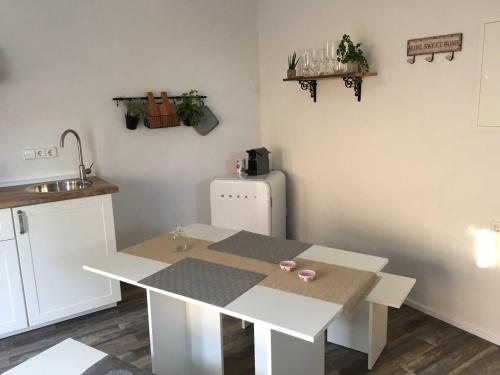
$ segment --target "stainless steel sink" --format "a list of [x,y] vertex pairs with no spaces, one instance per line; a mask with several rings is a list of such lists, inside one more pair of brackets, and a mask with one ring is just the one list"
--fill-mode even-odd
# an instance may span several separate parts
[[44,183],[37,184],[31,186],[26,189],[27,192],[36,193],[58,193],[65,192],[78,191],[89,187],[94,183],[89,180],[73,179],[68,180],[63,180]]

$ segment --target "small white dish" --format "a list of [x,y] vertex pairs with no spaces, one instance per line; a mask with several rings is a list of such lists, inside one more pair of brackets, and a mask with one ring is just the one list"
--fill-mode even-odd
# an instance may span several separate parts
[[300,270],[298,273],[299,278],[304,281],[307,282],[313,281],[316,275],[316,272],[312,270]]
[[281,270],[283,270],[287,272],[289,272],[295,268],[296,266],[296,262],[289,260],[284,260],[279,263]]

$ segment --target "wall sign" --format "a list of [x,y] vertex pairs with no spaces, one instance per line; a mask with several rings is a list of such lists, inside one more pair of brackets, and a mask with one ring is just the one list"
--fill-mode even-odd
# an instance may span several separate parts
[[424,55],[439,53],[462,51],[462,33],[458,33],[456,34],[450,34],[430,37],[415,39],[408,40],[407,45],[407,56]]

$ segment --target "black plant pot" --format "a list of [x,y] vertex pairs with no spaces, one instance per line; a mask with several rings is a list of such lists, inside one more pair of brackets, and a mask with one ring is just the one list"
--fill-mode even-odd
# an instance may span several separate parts
[[140,117],[125,115],[126,121],[126,125],[127,129],[133,130],[136,129],[139,123],[140,119]]

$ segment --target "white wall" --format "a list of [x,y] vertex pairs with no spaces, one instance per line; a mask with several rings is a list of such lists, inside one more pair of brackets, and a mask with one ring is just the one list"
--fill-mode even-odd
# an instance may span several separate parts
[[[273,167],[285,169],[289,179],[289,235],[294,238],[390,258],[390,271],[418,278],[411,300],[425,310],[500,344],[500,274],[498,269],[478,269],[475,264],[473,241],[468,226],[488,227],[490,220],[500,218],[500,132],[475,129],[475,104],[479,79],[480,33],[482,21],[500,15],[500,2],[492,0],[470,1],[442,0],[403,1],[399,0],[357,1],[323,0],[259,0],[259,37],[262,143],[273,151]],[[306,92],[300,90],[297,83],[282,82],[286,69],[286,57],[291,51],[309,47],[322,47],[327,39],[339,40],[343,33],[349,33],[356,40],[362,41],[373,68],[380,75],[364,81],[362,103],[356,102],[353,91],[345,88],[342,81],[322,81],[318,83],[318,103],[313,103]],[[406,64],[406,43],[408,39],[456,32],[464,32],[464,48],[451,63],[438,54],[432,64],[425,62],[421,56],[414,65]]]
[[[120,192],[113,198],[119,249],[172,228],[176,223],[209,222],[208,183],[214,176],[226,173],[233,158],[243,156],[245,149],[259,145],[260,131],[258,121],[257,14],[256,3],[243,0],[146,0],[93,0],[76,2],[64,0],[0,0],[0,183],[11,181],[77,173],[76,143],[68,138],[66,148],[59,150],[59,158],[31,161],[23,161],[22,149],[31,147],[57,146],[63,129],[74,128],[82,137],[85,162],[94,162],[97,174],[120,186]],[[126,130],[124,123],[124,107],[117,108],[110,99],[115,96],[141,96],[150,90],[165,90],[177,95],[192,88],[198,89],[209,97],[206,102],[221,120],[220,126],[204,138],[188,127],[152,130],[142,127],[135,131]]]
[[[390,270],[419,279],[411,300],[421,308],[500,344],[499,270],[476,268],[469,226],[488,227],[490,219],[500,219],[500,132],[475,129],[475,102],[479,77],[480,23],[500,13],[498,1],[417,1],[259,0],[258,8],[253,0],[150,0],[146,1],[120,0],[70,2],[63,0],[0,0],[0,183],[76,172],[76,147],[71,140],[56,159],[23,161],[22,148],[57,145],[61,131],[71,126],[83,137],[85,160],[95,162],[97,173],[121,187],[114,199],[117,234],[120,248],[172,228],[175,224],[209,220],[208,183],[212,177],[229,171],[232,160],[246,149],[262,143],[272,150],[273,164],[289,173],[289,234],[295,238],[391,258]],[[340,81],[319,82],[317,104],[294,83],[282,83],[287,54],[295,49],[322,45],[326,39],[338,39],[345,32],[362,41],[378,77],[365,79],[361,104]],[[110,100],[115,95],[143,95],[145,91],[164,89],[177,94],[194,87],[209,96],[208,103],[223,123],[206,138],[187,128],[127,131],[123,122],[123,107],[117,108]],[[408,38],[463,31],[464,49],[451,64],[440,54],[431,65],[419,57],[415,65],[406,64],[405,47]],[[260,73],[261,130],[259,126],[258,68]]]

